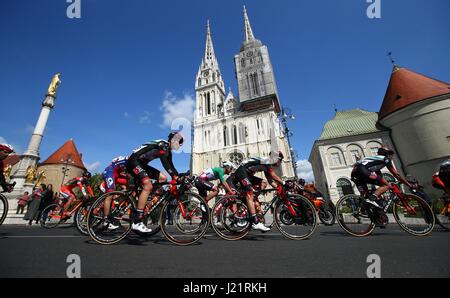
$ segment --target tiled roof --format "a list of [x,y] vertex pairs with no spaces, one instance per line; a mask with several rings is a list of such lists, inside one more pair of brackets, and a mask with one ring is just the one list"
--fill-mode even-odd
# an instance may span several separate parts
[[404,68],[395,67],[390,79],[384,100],[380,110],[379,117],[381,119],[390,114],[414,103],[418,102],[441,95],[450,94],[450,84],[445,82],[434,79]]
[[327,122],[324,127],[321,135],[319,139],[320,140],[332,139],[337,138],[381,131],[381,130],[376,127],[376,125],[378,118],[378,113],[366,111],[361,109],[353,109],[355,110],[338,111],[333,119]]
[[69,157],[70,157],[71,162],[69,162],[69,165],[75,166],[82,169],[86,170],[86,169],[83,163],[81,156],[76,147],[75,144],[71,138],[69,141],[68,141],[61,147],[55,152],[46,160],[42,163],[43,165],[50,164],[65,164],[65,160]]

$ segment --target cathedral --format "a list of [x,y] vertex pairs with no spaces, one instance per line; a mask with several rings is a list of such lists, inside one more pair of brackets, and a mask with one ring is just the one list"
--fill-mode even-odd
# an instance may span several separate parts
[[244,20],[245,38],[241,46],[240,51],[234,58],[239,97],[235,96],[230,89],[227,93],[216,55],[214,50],[210,25],[208,21],[205,52],[197,74],[195,86],[196,94],[196,109],[194,119],[192,153],[192,173],[198,173],[207,168],[221,165],[223,161],[230,160],[237,165],[246,159],[254,157],[268,157],[271,152],[281,150],[285,157],[282,165],[277,171],[283,179],[295,177],[289,145],[279,117],[282,110],[278,94],[276,82],[267,46],[254,36],[247,12],[244,6]]

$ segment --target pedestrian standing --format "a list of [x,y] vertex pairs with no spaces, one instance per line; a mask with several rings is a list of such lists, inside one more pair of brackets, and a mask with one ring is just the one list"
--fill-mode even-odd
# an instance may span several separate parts
[[24,209],[27,204],[29,200],[29,192],[27,191],[25,191],[23,196],[22,196],[18,198],[18,202],[16,214],[22,214],[24,213]]

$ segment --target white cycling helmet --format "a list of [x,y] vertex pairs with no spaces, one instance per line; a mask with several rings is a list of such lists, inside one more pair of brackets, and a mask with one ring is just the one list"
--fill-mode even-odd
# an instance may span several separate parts
[[233,170],[237,169],[236,165],[233,163],[229,161],[224,161],[226,162],[223,162],[222,166],[225,168],[231,168]]

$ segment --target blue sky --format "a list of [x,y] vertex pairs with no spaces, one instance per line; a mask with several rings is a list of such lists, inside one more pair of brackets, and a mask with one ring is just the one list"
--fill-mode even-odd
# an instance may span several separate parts
[[[166,137],[170,128],[164,126],[165,119],[174,116],[174,106],[189,110],[194,92],[195,77],[204,52],[206,20],[210,18],[215,49],[226,84],[237,94],[233,57],[238,52],[244,37],[243,28],[242,5],[246,3],[255,36],[268,46],[275,72],[282,104],[290,108],[297,118],[289,124],[294,134],[293,143],[301,159],[308,159],[313,142],[319,137],[324,124],[334,116],[334,105],[341,110],[357,108],[378,111],[382,102],[392,68],[386,55],[391,50],[398,64],[443,81],[450,81],[449,0],[381,0],[381,19],[369,19],[366,14],[367,0],[276,1],[268,0],[228,1],[199,0],[183,1],[157,1],[81,0],[81,19],[69,19],[66,15],[66,0],[1,0],[0,5],[0,102],[2,109],[0,120],[0,140],[6,140],[24,152],[38,117],[42,100],[53,73],[62,72],[62,80],[55,108],[51,114],[41,149],[41,157],[45,159],[68,139],[73,138],[87,165],[100,172],[114,156],[126,154],[145,141]],[[174,162],[181,171],[189,167],[189,154],[178,154]]]

